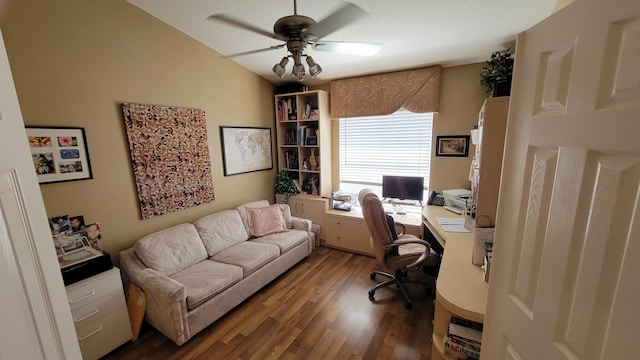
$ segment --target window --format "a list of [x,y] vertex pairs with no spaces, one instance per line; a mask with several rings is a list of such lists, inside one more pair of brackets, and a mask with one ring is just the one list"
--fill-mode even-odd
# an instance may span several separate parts
[[[431,152],[432,124],[432,113],[412,113],[405,110],[401,110],[391,115],[349,118],[340,118],[339,123],[339,148],[340,190],[356,193],[366,186],[381,196],[382,175],[424,176],[425,180],[424,187],[426,192],[428,184]],[[429,198],[425,192],[424,199]]]

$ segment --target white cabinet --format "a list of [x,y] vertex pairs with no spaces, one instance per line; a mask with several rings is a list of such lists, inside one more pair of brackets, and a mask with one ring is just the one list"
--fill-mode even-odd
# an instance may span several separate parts
[[325,215],[326,239],[326,246],[336,248],[367,255],[373,255],[373,250],[370,243],[370,239],[367,226],[360,213],[352,212],[343,212],[336,210],[329,210]]
[[71,310],[80,347],[84,360],[99,358],[121,345],[132,338],[131,328],[119,270],[115,267],[109,270],[66,287],[67,296]]
[[[373,249],[371,245],[368,229],[360,208],[354,206],[353,210],[348,212],[336,210],[328,210],[325,214],[324,224],[326,229],[325,236],[327,246],[357,253],[373,256]],[[422,223],[421,216],[416,214],[399,215],[395,214],[393,216],[396,223],[403,223],[406,227],[406,234],[410,234],[420,238]]]
[[[278,169],[283,169],[289,172],[291,178],[297,180],[306,193],[315,196],[329,196],[332,190],[331,167],[331,120],[329,114],[329,100],[328,93],[320,90],[285,94],[275,95]],[[306,188],[304,184],[314,184]]]
[[[313,224],[319,225],[320,229],[320,233],[319,238],[323,240],[325,239],[324,213],[329,209],[329,200],[315,196],[303,195],[294,195],[289,198],[288,204],[291,210],[292,217],[293,216],[311,220]],[[276,194],[276,203],[284,203],[284,195],[280,194]]]
[[509,107],[509,97],[497,97],[486,99],[479,113],[478,128],[478,140],[472,172],[472,203],[475,207],[475,218],[480,226],[495,225],[495,218],[496,214],[504,148],[506,127]]

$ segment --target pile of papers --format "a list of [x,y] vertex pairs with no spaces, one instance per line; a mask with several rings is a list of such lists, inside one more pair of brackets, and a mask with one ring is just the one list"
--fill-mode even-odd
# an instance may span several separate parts
[[471,232],[465,228],[465,218],[454,218],[436,217],[436,219],[442,228],[447,232]]

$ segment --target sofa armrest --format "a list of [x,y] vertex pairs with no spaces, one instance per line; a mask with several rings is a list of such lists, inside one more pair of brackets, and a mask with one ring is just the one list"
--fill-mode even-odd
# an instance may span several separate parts
[[312,224],[311,220],[292,216],[291,218],[292,222],[292,229],[302,230],[307,231],[311,231],[312,225]]
[[134,250],[130,248],[119,253],[120,266],[125,279],[142,289],[147,299],[145,314],[147,321],[177,344],[180,345],[190,338],[187,314],[186,292],[184,286],[176,281],[146,266],[137,256]]

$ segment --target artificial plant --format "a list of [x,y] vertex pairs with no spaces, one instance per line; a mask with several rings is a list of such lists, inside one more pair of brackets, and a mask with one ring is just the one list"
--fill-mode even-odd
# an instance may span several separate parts
[[275,184],[275,194],[283,194],[285,195],[284,199],[284,203],[287,204],[291,195],[298,194],[300,193],[299,189],[298,189],[293,180],[292,180],[288,171],[280,169],[277,174]]
[[510,85],[513,71],[514,60],[510,48],[502,51],[497,51],[492,54],[490,59],[487,61],[487,65],[480,70],[480,84],[485,87],[487,93],[496,96],[494,92],[497,83],[502,82],[508,82]]

